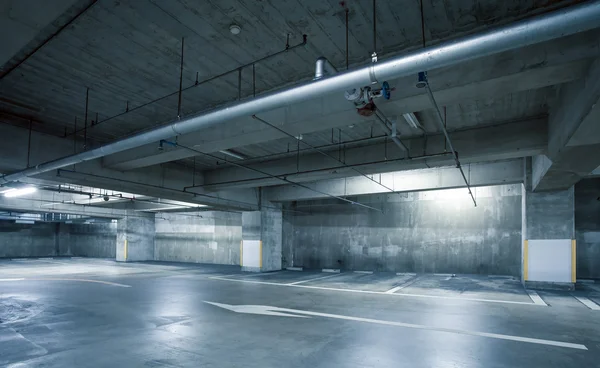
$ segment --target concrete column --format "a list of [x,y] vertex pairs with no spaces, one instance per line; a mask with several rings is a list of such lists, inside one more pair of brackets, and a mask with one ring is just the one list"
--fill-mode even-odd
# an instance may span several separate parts
[[542,192],[534,192],[528,191],[525,193],[526,213],[526,226],[525,233],[526,239],[574,239],[575,235],[574,206],[574,188],[572,187],[564,191]]
[[127,211],[127,216],[118,220],[117,225],[116,256],[116,260],[121,262],[134,261],[141,261],[154,260],[155,221],[155,213],[148,213],[131,211]]
[[263,266],[261,271],[274,271],[282,269],[282,244],[283,222],[283,213],[280,204],[269,203],[269,207],[267,208],[263,207],[261,214],[261,235],[263,243]]
[[574,275],[571,270],[575,265],[573,259],[575,243],[574,188],[572,187],[566,190],[547,192],[533,192],[529,190],[523,192],[523,221],[522,236],[524,240],[523,245],[523,266],[522,279],[529,284],[538,286],[565,285],[572,287],[572,279]]
[[[281,206],[276,204],[268,203],[268,206],[264,206],[260,211],[248,211],[242,213],[242,263],[241,261],[242,270],[249,271],[264,272],[280,270],[282,267],[282,237],[283,219]],[[246,250],[246,254],[244,257],[244,250]],[[258,252],[256,258],[254,253]]]

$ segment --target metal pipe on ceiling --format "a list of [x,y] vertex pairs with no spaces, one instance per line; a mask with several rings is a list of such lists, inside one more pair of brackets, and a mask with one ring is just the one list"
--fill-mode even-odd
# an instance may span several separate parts
[[[224,202],[228,205],[232,203],[247,206],[252,209],[260,209],[260,207],[267,208],[280,209],[276,207],[267,206],[263,205],[259,206],[255,204],[237,200],[221,198],[216,195],[212,195],[201,193],[185,191],[185,188],[182,190],[171,188],[167,188],[156,185],[142,183],[130,180],[121,179],[88,173],[79,172],[65,169],[59,169],[57,177],[64,176],[64,174],[94,178],[103,180],[107,180],[119,183],[125,183],[155,189],[165,190],[177,194],[189,194],[196,198],[196,196],[214,199]],[[211,205],[209,207],[222,209],[216,205]],[[297,211],[293,211],[289,210],[289,212],[299,212]]]
[[[289,184],[304,188],[313,192],[343,201],[348,203],[379,212],[383,212],[382,210],[374,207],[370,206],[357,202],[351,200],[346,198],[334,195],[312,188],[303,184],[289,180],[285,176],[279,175],[274,175],[247,165],[244,165],[236,162],[225,160],[225,162],[235,166],[267,176],[273,179],[279,180]],[[219,158],[215,156],[208,153],[203,152],[190,147],[185,146],[175,142],[164,141],[164,143],[177,147],[180,147],[205,156],[213,158]]]
[[[92,125],[95,127],[98,125],[127,114],[155,103],[178,94],[197,87],[214,81],[232,73],[250,66],[253,66],[253,96],[256,97],[255,84],[255,65],[261,62],[279,55],[307,45],[307,35],[303,34],[303,41],[293,46],[286,45],[285,49],[252,61],[252,62],[241,65],[233,69],[224,72],[201,81],[198,80],[198,71],[196,74],[196,79],[195,83],[177,91],[171,93],[131,108],[127,107],[126,111],[103,119],[104,120],[98,120],[98,116],[96,116],[96,122]],[[65,133],[65,137],[78,134],[84,130],[80,129],[81,130],[76,130],[70,133]]]
[[438,105],[434,97],[427,79],[425,79],[425,87],[427,91],[430,100],[435,110],[437,119],[446,141],[449,147],[455,162],[456,166],[459,170],[465,183],[469,193],[473,201],[475,207],[477,207],[477,203],[475,198],[473,194],[469,183],[465,175],[458,157],[458,154],[455,150],[453,146],[445,125],[444,120],[442,116]]
[[316,151],[326,157],[328,157],[338,162],[344,166],[342,167],[348,168],[371,181],[390,191],[390,192],[394,192],[394,189],[391,188],[373,179],[373,178],[353,167],[348,166],[346,163],[332,155],[317,147],[308,143],[304,140],[302,140],[298,137],[293,135],[278,127],[255,115],[253,115],[253,118],[265,124],[297,141],[302,143],[307,146],[311,149]]
[[[388,159],[352,164],[345,164],[345,166],[339,166],[300,171],[295,171],[277,175],[283,177],[291,177],[301,175],[323,172],[329,172],[337,170],[344,167],[351,168],[373,165],[387,164],[396,163],[404,161],[411,161],[422,160],[426,163],[427,159],[439,157],[450,156],[451,152],[440,152],[442,153],[428,154],[419,156],[407,157],[396,159]],[[200,184],[193,186],[184,187],[185,192],[186,190],[196,188],[204,188],[214,186],[232,184],[248,183],[256,180],[260,180],[272,178],[272,176],[265,176],[251,179],[242,179],[206,184]]]
[[[375,136],[344,141],[317,146],[316,147],[320,149],[328,149],[339,146],[341,144],[346,147],[359,143],[366,143],[372,141],[378,141],[382,140],[388,136],[384,134]],[[291,155],[296,155],[296,151],[288,151],[282,152],[269,154],[258,156],[247,157],[245,163],[253,163],[271,159],[287,157]],[[305,151],[311,151],[311,148],[301,148],[300,151],[301,153]]]
[[368,85],[378,82],[416,74],[422,71],[445,67],[478,58],[566,36],[600,27],[600,0],[575,5],[474,35],[464,37],[396,57],[386,61],[371,63],[367,66],[265,95],[245,102],[241,102],[210,112],[189,117],[152,130],[121,139],[94,149],[51,161],[11,174],[0,177],[1,182],[8,182],[113,154],[172,137],[189,133],[237,118],[252,115],[312,99],[320,95],[344,90],[359,85]]

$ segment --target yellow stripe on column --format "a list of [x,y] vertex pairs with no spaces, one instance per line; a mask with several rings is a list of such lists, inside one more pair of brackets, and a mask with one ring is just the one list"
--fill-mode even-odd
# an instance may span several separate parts
[[124,261],[127,261],[128,251],[128,243],[127,239],[125,239],[124,244]]
[[263,240],[259,241],[259,266],[262,270],[263,259],[262,246],[262,241]]
[[572,238],[571,247],[571,275],[572,283],[576,283],[576,240]]
[[524,240],[523,249],[523,275],[524,281],[527,281],[528,279],[528,240]]
[[243,266],[243,240],[241,240],[240,245],[240,266]]

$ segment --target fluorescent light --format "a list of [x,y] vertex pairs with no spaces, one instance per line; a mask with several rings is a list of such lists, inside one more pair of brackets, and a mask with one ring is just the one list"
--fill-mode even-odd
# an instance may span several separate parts
[[35,224],[35,221],[33,220],[21,220],[19,219],[14,221],[16,222],[14,223],[19,224]]
[[246,157],[238,153],[234,152],[230,150],[221,150],[220,153],[227,155],[240,160],[244,160],[248,157]]
[[421,125],[418,120],[414,113],[404,113],[403,116],[404,118],[411,127],[415,129],[422,129]]
[[5,192],[4,191],[4,196],[9,198],[14,197],[22,196],[24,195],[31,194],[37,191],[37,187],[26,187],[22,188],[14,188]]

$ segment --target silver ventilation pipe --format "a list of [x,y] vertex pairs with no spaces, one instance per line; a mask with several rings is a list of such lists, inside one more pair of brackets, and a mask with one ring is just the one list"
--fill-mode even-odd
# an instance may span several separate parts
[[575,5],[481,33],[416,51],[381,62],[372,63],[367,66],[272,93],[245,102],[241,102],[206,113],[185,118],[159,128],[116,141],[88,151],[47,162],[18,172],[0,177],[0,182],[8,182],[106,156],[172,137],[189,133],[243,116],[249,116],[311,99],[321,95],[359,86],[416,74],[422,71],[445,67],[478,58],[570,35],[600,27],[600,0],[596,0]]
[[330,76],[336,74],[337,74],[337,70],[329,60],[324,57],[320,57],[316,60],[315,65],[315,75],[314,79],[317,80],[322,78],[326,76]]

